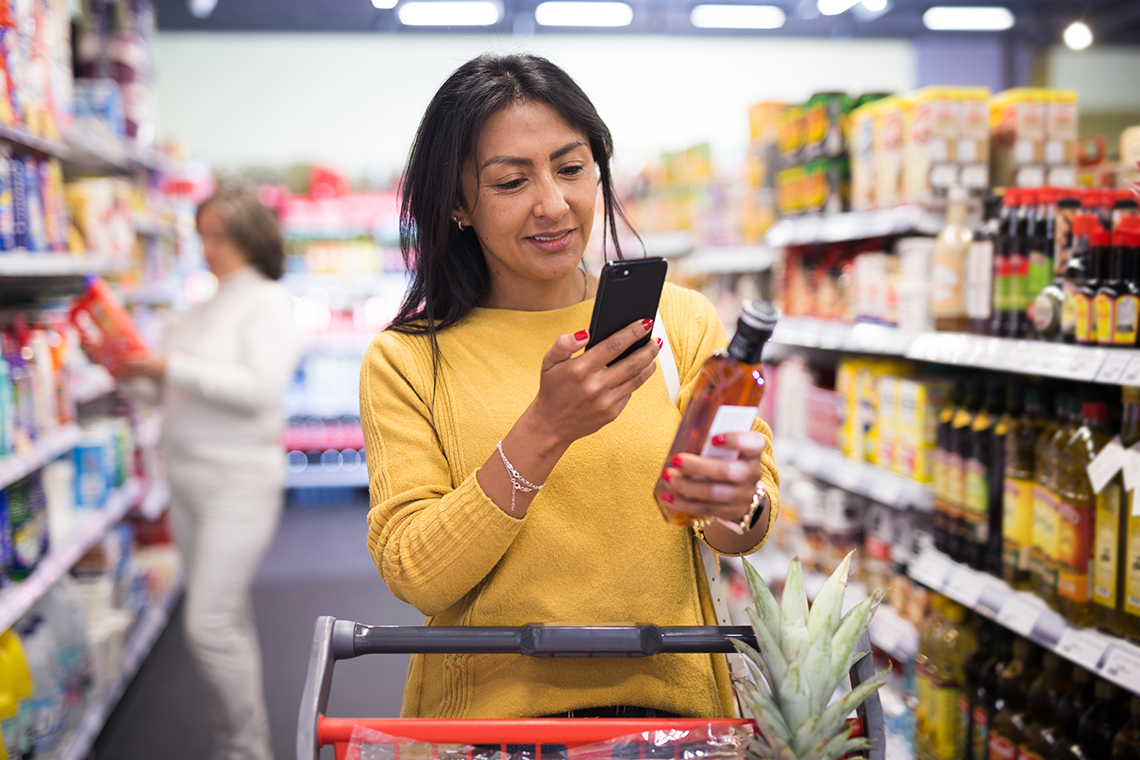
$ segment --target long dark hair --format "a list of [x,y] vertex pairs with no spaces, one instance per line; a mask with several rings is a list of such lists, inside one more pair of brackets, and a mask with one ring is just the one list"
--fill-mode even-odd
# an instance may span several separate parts
[[490,276],[479,241],[471,228],[460,231],[451,219],[457,201],[463,202],[461,174],[464,161],[475,152],[483,125],[493,115],[510,104],[529,102],[547,104],[571,126],[586,135],[597,169],[603,201],[603,250],[608,233],[618,258],[622,258],[616,223],[617,218],[630,225],[613,190],[610,167],[613,145],[611,134],[587,96],[565,71],[542,57],[515,54],[503,56],[483,55],[464,64],[445,81],[430,103],[419,126],[406,167],[402,186],[400,239],[404,262],[414,276],[391,329],[403,333],[430,336],[434,362],[438,361],[437,331],[455,324],[490,295]]

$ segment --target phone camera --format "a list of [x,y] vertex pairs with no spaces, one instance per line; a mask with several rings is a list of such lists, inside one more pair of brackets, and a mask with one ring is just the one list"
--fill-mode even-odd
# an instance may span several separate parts
[[627,269],[623,269],[621,275],[623,277],[628,277],[630,273],[631,272]]

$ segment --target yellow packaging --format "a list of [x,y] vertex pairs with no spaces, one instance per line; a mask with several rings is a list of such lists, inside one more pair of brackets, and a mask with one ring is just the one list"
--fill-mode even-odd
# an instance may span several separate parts
[[1005,564],[1027,572],[1030,568],[1030,556],[1033,526],[1034,482],[1029,479],[1012,478],[1007,476],[1004,480],[1003,507],[1003,552],[1006,556]]
[[898,416],[900,379],[888,375],[878,379],[878,414],[877,427],[878,433],[877,452],[875,460],[879,466],[896,471],[898,449],[896,441],[901,423]]
[[876,102],[874,112],[873,139],[874,184],[875,206],[880,209],[899,205],[901,191],[903,155],[903,127],[906,110],[906,102],[897,95]]
[[1010,89],[994,95],[991,101],[991,130],[995,132],[1011,132],[1020,140],[1043,141],[1047,138],[1046,121],[1046,108],[1049,96],[1048,89],[1027,87]]
[[[1135,500],[1137,492],[1133,491],[1129,493],[1130,515],[1128,521],[1128,533],[1126,540],[1124,607],[1126,615],[1140,617],[1140,516]],[[1140,636],[1140,629],[1131,629],[1128,634],[1135,636]]]
[[878,417],[880,402],[878,391],[878,378],[887,375],[909,376],[913,374],[913,368],[904,363],[888,360],[873,360],[861,367],[857,375],[856,392],[857,423],[855,433],[856,437],[862,437],[862,448],[854,448],[856,458],[862,458],[874,464],[878,463],[879,432]]
[[1121,503],[1118,490],[1113,483],[1105,490],[1116,494],[1115,498],[1097,498],[1096,512],[1094,523],[1093,570],[1092,594],[1094,602],[1110,609],[1115,609],[1118,597],[1117,578],[1120,559],[1118,555]]
[[853,111],[849,120],[848,137],[851,177],[850,203],[853,210],[872,210],[875,206],[874,152],[873,147],[875,109],[879,101],[862,106]]
[[1074,90],[1050,89],[1045,92],[1046,99],[1045,118],[1045,135],[1047,139],[1074,142],[1078,139],[1078,93]]
[[898,464],[896,472],[922,482],[934,482],[937,446],[936,441],[939,413],[952,386],[949,382],[936,379],[901,379],[898,384],[899,390],[898,432],[897,436]]
[[859,371],[867,360],[844,358],[839,362],[836,372],[836,391],[842,400],[841,409],[842,418],[839,425],[838,437],[840,450],[847,456],[855,456],[853,452],[862,450],[862,435],[856,436],[857,402],[857,380]]
[[778,102],[759,102],[752,105],[749,109],[750,138],[753,143],[762,142],[776,142],[779,133],[780,119],[781,112],[788,106],[784,103]]

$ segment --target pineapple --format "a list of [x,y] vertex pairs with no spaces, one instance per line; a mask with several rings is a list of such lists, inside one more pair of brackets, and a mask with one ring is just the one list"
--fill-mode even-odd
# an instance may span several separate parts
[[845,717],[887,681],[888,672],[881,672],[829,705],[829,700],[852,666],[867,653],[857,651],[858,643],[883,596],[880,591],[840,617],[851,557],[850,553],[827,581],[809,610],[800,560],[796,557],[791,564],[780,606],[764,582],[748,562],[744,563],[756,608],[748,611],[761,651],[740,642],[733,642],[745,659],[755,683],[738,679],[736,686],[743,706],[751,711],[762,733],[751,741],[747,754],[753,760],[833,760],[870,747],[870,739],[852,736]]

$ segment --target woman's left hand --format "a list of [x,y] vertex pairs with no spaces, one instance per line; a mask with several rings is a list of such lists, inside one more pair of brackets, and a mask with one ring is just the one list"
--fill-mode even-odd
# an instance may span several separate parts
[[685,453],[676,456],[668,465],[662,475],[666,485],[661,497],[678,513],[716,518],[735,532],[740,532],[741,523],[753,508],[753,502],[757,493],[763,493],[762,479],[764,472],[761,456],[769,442],[762,434],[752,431],[713,437],[713,447],[728,452],[735,450],[739,454],[737,459],[725,459]]
[[124,376],[138,376],[149,377],[161,381],[165,375],[167,367],[167,356],[163,354],[154,354],[133,358],[128,358],[121,363],[119,373]]

